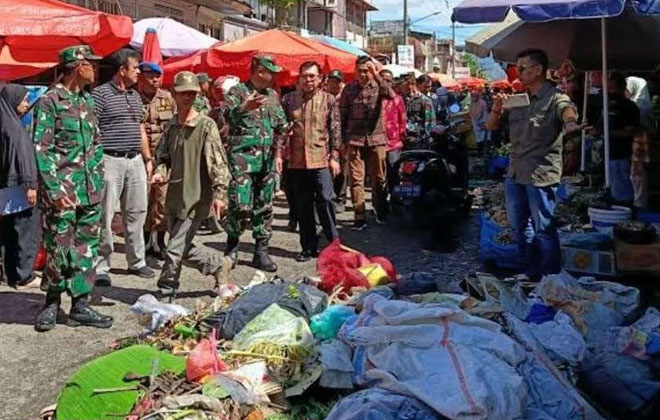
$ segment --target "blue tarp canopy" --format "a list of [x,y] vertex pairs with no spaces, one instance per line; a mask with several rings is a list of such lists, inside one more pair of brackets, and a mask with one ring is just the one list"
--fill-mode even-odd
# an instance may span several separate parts
[[347,52],[354,55],[359,56],[367,55],[367,53],[361,49],[347,42],[331,37],[323,35],[313,35],[309,37],[314,40],[325,44],[330,46]]
[[647,15],[660,14],[660,0],[464,0],[453,9],[452,19],[457,22],[469,24],[499,22],[505,19],[509,11],[513,11],[521,20],[528,22],[544,22],[562,19],[579,19],[613,17],[622,14],[628,2],[630,3],[637,13]]

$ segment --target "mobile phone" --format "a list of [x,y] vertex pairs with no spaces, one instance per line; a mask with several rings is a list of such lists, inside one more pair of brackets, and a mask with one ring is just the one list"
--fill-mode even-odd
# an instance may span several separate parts
[[520,94],[514,94],[507,97],[502,106],[506,109],[522,107],[530,105],[529,97],[527,93]]

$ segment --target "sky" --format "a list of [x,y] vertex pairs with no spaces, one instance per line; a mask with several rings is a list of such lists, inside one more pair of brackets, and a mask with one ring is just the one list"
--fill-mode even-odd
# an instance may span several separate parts
[[[436,32],[438,39],[451,38],[452,34],[451,27],[451,19],[450,19],[452,7],[461,2],[461,0],[408,0],[408,14],[411,22],[438,11],[443,13],[422,20],[411,25],[411,29],[429,33]],[[375,12],[368,12],[368,21],[383,20],[399,20],[403,19],[403,0],[370,0],[379,10]],[[456,40],[458,45],[463,44],[466,38],[482,29],[484,25],[465,25],[459,24],[456,30]]]

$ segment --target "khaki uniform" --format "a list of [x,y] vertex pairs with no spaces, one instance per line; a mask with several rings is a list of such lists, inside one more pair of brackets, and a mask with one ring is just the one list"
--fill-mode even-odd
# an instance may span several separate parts
[[[155,158],[157,148],[163,136],[165,126],[172,118],[176,109],[176,104],[170,92],[159,88],[152,99],[150,99],[144,95],[141,95],[144,107],[143,122],[147,135],[151,152],[151,156]],[[167,223],[165,215],[165,199],[167,192],[167,184],[152,184],[149,188],[149,196],[146,229],[150,232],[167,232]]]

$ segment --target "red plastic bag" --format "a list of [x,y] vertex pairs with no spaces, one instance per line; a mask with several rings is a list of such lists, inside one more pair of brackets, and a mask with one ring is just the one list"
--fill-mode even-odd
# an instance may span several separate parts
[[200,381],[205,377],[228,369],[228,367],[218,356],[215,337],[216,333],[215,328],[211,334],[210,339],[201,339],[186,360],[186,378],[190,381]]
[[321,283],[320,288],[327,293],[332,293],[336,286],[340,285],[344,288],[344,292],[348,293],[351,288],[358,287],[371,288],[367,278],[360,272],[356,269],[371,263],[379,263],[387,273],[391,281],[395,281],[396,277],[396,272],[391,262],[387,259],[383,257],[377,257],[369,258],[360,252],[342,245],[338,239],[330,244],[321,252],[317,261],[317,271],[321,279]]

